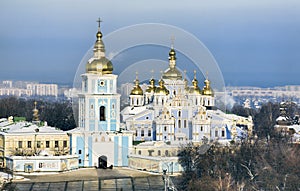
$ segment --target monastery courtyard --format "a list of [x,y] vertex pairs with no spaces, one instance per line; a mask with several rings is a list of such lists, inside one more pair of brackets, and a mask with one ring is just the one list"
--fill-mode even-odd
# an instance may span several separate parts
[[128,190],[132,191],[145,190],[164,190],[164,183],[161,175],[150,174],[142,171],[133,170],[128,168],[100,169],[89,168],[85,168],[77,170],[61,173],[44,174],[39,174],[35,173],[28,175],[22,174],[26,180],[14,181],[10,184],[6,184],[5,190],[31,190],[48,191],[55,190],[59,191],[76,190],[80,191],[97,190],[102,190],[106,191],[113,190]]

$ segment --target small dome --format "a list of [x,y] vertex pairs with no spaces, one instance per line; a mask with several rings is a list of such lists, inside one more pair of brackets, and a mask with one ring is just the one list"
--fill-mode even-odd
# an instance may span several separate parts
[[172,48],[169,53],[169,60],[176,60],[176,53],[174,49]]
[[146,90],[147,93],[154,93],[156,88],[155,85],[155,80],[153,78],[149,81],[149,85],[150,84]]
[[189,93],[193,94],[197,94],[200,95],[201,94],[201,90],[198,86],[198,81],[195,77],[192,82],[193,85],[190,89]]
[[159,85],[160,86],[156,87],[155,94],[166,95],[170,94],[169,93],[169,89],[168,91],[164,85],[164,81],[162,79],[159,81]]
[[106,57],[102,57],[100,58],[92,59],[92,61],[86,65],[86,71],[87,73],[102,74],[111,74],[113,70],[113,66],[110,60],[109,61]]
[[172,48],[169,53],[169,68],[164,72],[162,77],[163,79],[178,80],[182,80],[182,75],[180,71],[176,68],[176,53],[174,49]]
[[203,95],[211,96],[215,96],[214,95],[213,91],[210,86],[210,81],[207,79],[204,81],[205,85],[202,92]]
[[139,85],[139,81],[137,78],[135,81],[135,85],[130,94],[131,95],[143,95],[143,91]]

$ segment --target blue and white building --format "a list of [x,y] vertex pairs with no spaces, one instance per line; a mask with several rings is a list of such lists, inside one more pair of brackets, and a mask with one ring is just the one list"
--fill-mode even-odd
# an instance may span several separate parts
[[69,131],[70,135],[71,153],[79,156],[79,166],[94,166],[102,168],[105,168],[112,165],[115,166],[128,166],[128,157],[129,151],[132,146],[132,132],[120,130],[120,94],[117,93],[117,75],[113,74],[113,66],[110,60],[105,57],[105,47],[102,40],[102,35],[99,24],[98,31],[96,35],[97,39],[94,46],[94,53],[93,57],[89,59],[86,65],[86,72],[81,75],[82,79],[82,88],[79,94],[79,105],[78,128]]

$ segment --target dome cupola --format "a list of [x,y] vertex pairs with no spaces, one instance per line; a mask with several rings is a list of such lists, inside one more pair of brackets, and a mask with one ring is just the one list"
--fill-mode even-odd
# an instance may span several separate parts
[[93,51],[94,51],[94,54],[92,58],[88,60],[88,62],[86,65],[86,72],[89,73],[104,75],[105,74],[111,74],[113,70],[113,66],[110,60],[105,57],[105,48],[104,44],[102,40],[102,36],[103,36],[100,30],[100,24],[101,20],[99,19],[97,22],[99,23],[98,27],[98,31],[96,35],[96,40]]

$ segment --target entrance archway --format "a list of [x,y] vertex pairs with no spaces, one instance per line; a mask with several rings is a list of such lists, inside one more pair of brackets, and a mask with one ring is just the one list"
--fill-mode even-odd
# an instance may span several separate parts
[[98,159],[98,168],[105,169],[107,168],[107,156],[102,155],[102,157],[101,155]]

